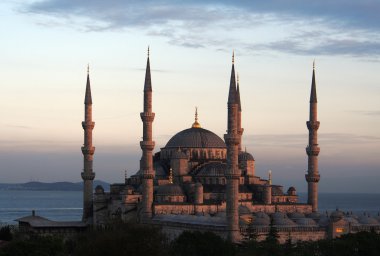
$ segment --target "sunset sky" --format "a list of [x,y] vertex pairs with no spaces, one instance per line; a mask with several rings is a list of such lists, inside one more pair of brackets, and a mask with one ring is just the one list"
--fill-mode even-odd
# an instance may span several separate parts
[[89,62],[93,104],[93,118],[96,124],[93,133],[95,150],[94,167],[96,178],[110,182],[122,182],[126,168],[129,175],[136,173],[141,153],[139,146],[142,134],[142,123],[138,114],[142,111],[142,95],[148,44],[150,48],[153,91],[153,109],[157,116],[153,124],[157,152],[176,133],[191,126],[194,120],[194,108],[198,106],[199,120],[203,128],[210,130],[222,137],[226,130],[227,118],[227,98],[231,65],[231,54],[235,51],[235,67],[239,74],[244,128],[243,143],[256,159],[256,175],[266,177],[268,170],[272,170],[274,184],[293,185],[300,191],[306,191],[307,186],[304,176],[307,166],[306,146],[308,133],[307,126],[312,65],[315,58],[320,128],[319,132],[320,154],[320,192],[380,192],[380,2],[373,0],[322,0],[318,1],[290,0],[210,1],[174,1],[80,0],[76,1],[54,0],[37,1],[3,0],[0,4],[0,82],[0,183],[36,181],[79,181],[83,158],[80,148],[83,143],[83,131],[81,126],[84,116],[84,97],[87,66]]

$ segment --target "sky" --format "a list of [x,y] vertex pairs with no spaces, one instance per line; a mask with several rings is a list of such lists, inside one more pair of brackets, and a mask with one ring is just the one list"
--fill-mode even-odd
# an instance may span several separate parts
[[95,148],[94,167],[96,178],[110,182],[123,182],[124,170],[130,175],[137,171],[141,152],[139,145],[142,134],[142,123],[138,114],[142,111],[143,88],[148,44],[150,48],[153,91],[153,110],[156,114],[153,126],[156,153],[176,133],[191,126],[194,120],[194,110],[197,105],[201,126],[223,137],[227,122],[227,101],[232,51],[235,51],[235,68],[239,75],[244,127],[243,145],[256,159],[256,175],[267,178],[268,170],[272,170],[274,184],[282,184],[286,188],[293,185],[301,192],[308,190],[304,175],[307,169],[307,156],[305,152],[308,136],[307,125],[312,66],[315,59],[320,128],[319,133],[319,170],[321,175],[320,192],[380,193],[380,83],[380,1],[334,0],[306,1],[302,0],[198,1],[181,1],[81,0],[75,1],[53,0],[34,1],[26,0],[3,0],[0,4],[0,52],[0,182],[55,181],[80,181],[83,161],[80,148],[83,143],[83,131],[81,126],[84,116],[84,98],[87,63],[90,67],[94,121],[93,140]]

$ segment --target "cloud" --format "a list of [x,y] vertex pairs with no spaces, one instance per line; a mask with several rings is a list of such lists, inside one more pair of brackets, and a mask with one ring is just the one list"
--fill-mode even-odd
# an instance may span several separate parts
[[354,111],[347,111],[353,113],[360,115],[371,116],[373,117],[374,116],[380,116],[380,111],[362,111],[356,110]]
[[[380,58],[380,37],[378,32],[380,28],[380,2],[373,0],[359,1],[353,0],[319,1],[285,0],[217,1],[213,0],[195,1],[169,1],[157,0],[153,1],[119,0],[102,1],[97,0],[66,1],[62,0],[45,0],[23,6],[22,10],[27,13],[40,14],[74,23],[88,31],[96,31],[130,29],[136,29],[152,36],[159,36],[167,39],[168,43],[190,48],[199,48],[212,47],[221,50],[240,47],[251,50],[250,54],[262,51],[271,51],[304,55],[335,55]],[[271,34],[269,39],[261,34]],[[245,35],[240,37],[235,34],[240,33]],[[60,24],[56,20],[52,23]]]
[[5,124],[6,127],[21,129],[33,129],[32,127],[23,125],[11,124]]
[[[299,148],[303,148],[307,146],[308,140],[308,134],[306,133],[304,134],[271,134],[249,135],[245,135],[243,138],[243,143],[245,143],[249,146],[260,147],[276,147]],[[380,144],[380,137],[345,133],[318,133],[319,144],[326,147],[336,147],[348,145]]]

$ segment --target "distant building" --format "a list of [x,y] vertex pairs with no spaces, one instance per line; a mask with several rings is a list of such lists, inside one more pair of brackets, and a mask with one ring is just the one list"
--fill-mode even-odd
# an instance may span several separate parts
[[60,235],[64,237],[69,237],[79,233],[85,231],[87,227],[86,223],[79,221],[53,221],[34,214],[36,213],[33,210],[32,215],[20,218],[15,220],[20,224],[18,228],[20,232],[24,235]]

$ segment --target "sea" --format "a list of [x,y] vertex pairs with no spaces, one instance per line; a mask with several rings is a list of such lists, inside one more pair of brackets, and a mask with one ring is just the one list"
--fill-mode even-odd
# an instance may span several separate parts
[[[81,220],[82,214],[82,199],[83,193],[80,191],[38,191],[16,190],[0,190],[0,225],[16,225],[16,219],[30,215],[33,210],[40,216],[53,220],[60,221],[77,221]],[[351,212],[357,214],[369,213],[371,216],[378,215],[380,211],[380,194],[375,194],[319,193],[319,210],[321,213],[330,212],[338,209],[347,212]],[[306,202],[307,198],[307,193],[299,193],[299,202]]]

